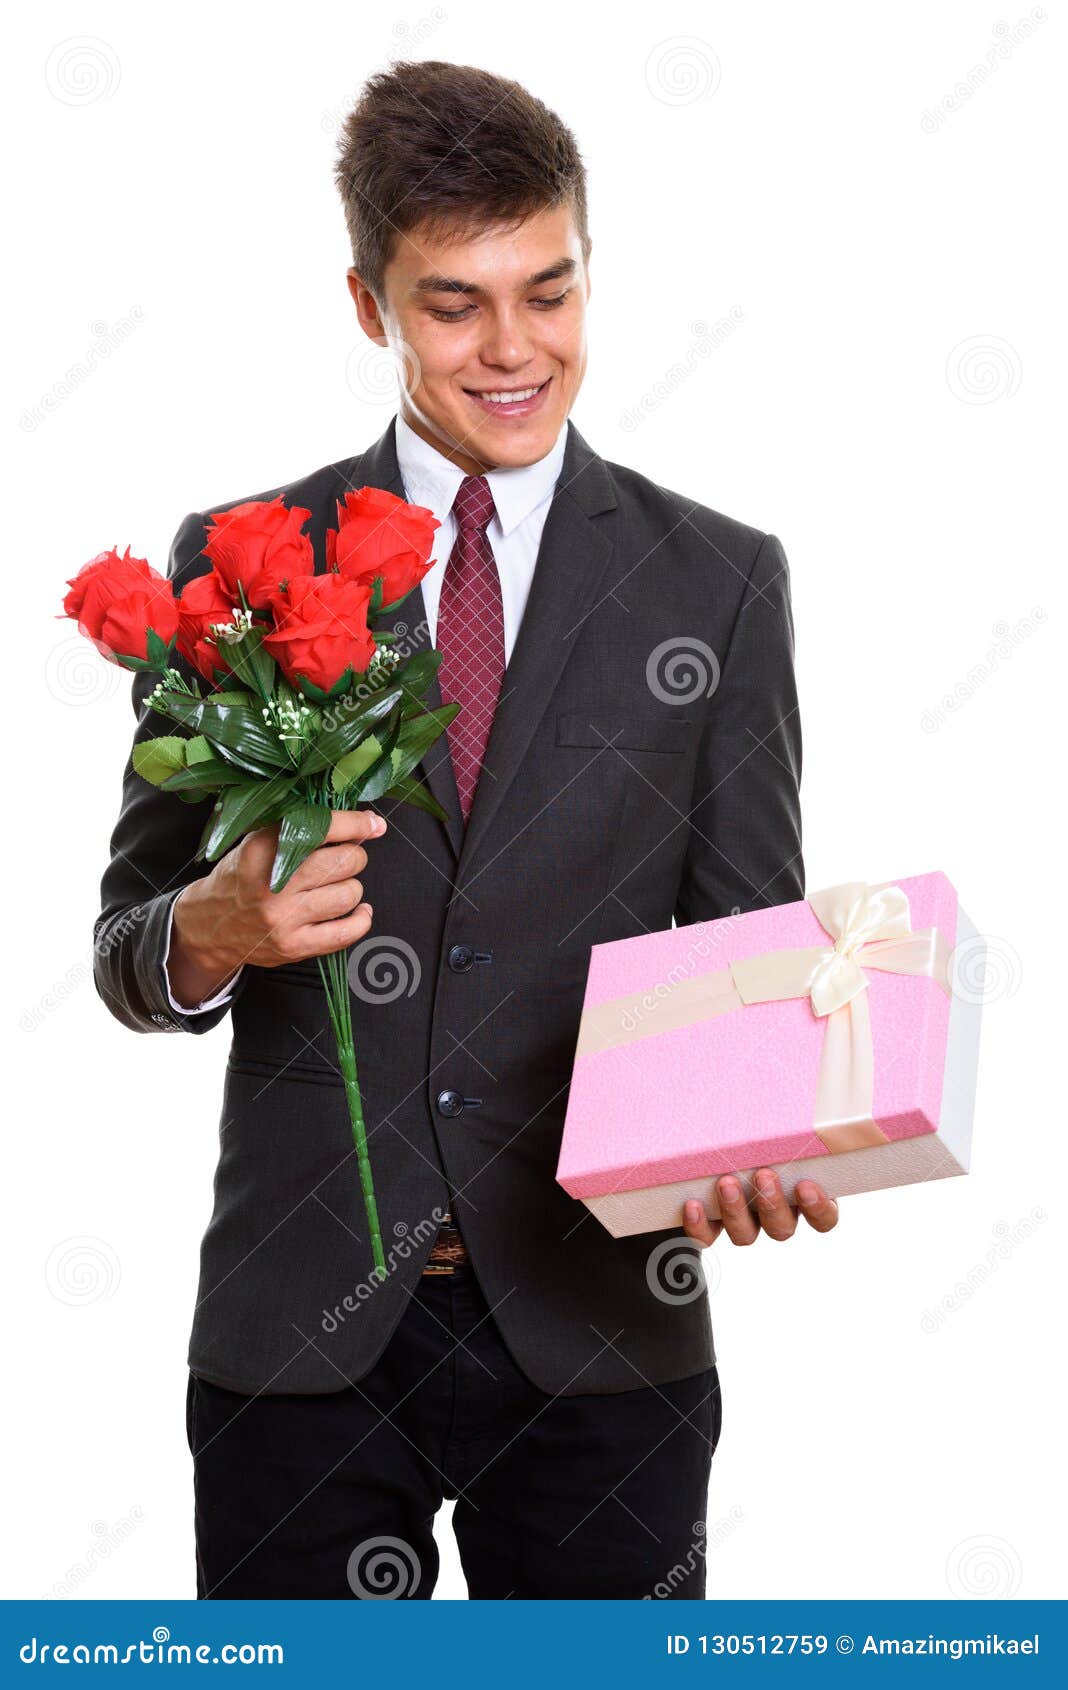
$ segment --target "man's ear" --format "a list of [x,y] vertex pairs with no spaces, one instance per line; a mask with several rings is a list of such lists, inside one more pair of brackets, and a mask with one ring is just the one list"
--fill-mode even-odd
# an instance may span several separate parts
[[355,306],[358,319],[365,332],[374,337],[380,337],[384,332],[377,303],[373,294],[355,268],[350,266],[346,272],[347,286]]

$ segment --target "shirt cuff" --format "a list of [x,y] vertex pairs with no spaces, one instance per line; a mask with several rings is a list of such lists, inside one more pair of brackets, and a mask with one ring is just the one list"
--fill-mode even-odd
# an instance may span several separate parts
[[218,1008],[229,1002],[233,994],[233,989],[242,972],[240,967],[215,995],[193,1006],[186,1006],[177,1001],[172,990],[168,969],[168,964],[173,927],[174,907],[173,902],[168,917],[163,963],[163,969],[168,999],[172,1009],[183,1015],[199,1014]]

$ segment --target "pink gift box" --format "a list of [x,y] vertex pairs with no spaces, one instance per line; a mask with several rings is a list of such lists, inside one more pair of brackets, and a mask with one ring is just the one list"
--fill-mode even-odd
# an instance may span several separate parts
[[774,1165],[791,1202],[798,1179],[813,1178],[835,1197],[967,1172],[975,1092],[985,947],[943,872],[876,884],[850,883],[793,903],[593,946],[556,1178],[567,1193],[583,1201],[614,1236],[682,1226],[682,1203],[695,1196],[716,1216],[715,1178]]

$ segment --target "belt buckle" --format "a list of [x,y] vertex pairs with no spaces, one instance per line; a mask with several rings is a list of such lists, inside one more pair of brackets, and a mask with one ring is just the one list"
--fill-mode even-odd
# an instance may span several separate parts
[[442,1222],[423,1269],[423,1274],[454,1274],[456,1267],[470,1259],[466,1244],[448,1211]]

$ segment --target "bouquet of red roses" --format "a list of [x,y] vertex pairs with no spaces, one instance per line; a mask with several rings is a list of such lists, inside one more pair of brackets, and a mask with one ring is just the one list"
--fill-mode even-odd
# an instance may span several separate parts
[[[203,550],[214,566],[175,594],[172,583],[142,560],[113,549],[88,562],[70,581],[63,610],[107,659],[133,671],[159,672],[160,678],[147,703],[179,729],[136,745],[132,760],[139,776],[189,804],[212,799],[197,858],[213,863],[252,829],[279,824],[270,885],[277,892],[328,833],[332,809],[353,809],[385,797],[412,803],[445,820],[441,807],[411,771],[461,708],[457,703],[427,711],[424,698],[442,657],[435,649],[402,660],[393,633],[375,627],[376,617],[397,607],[428,570],[437,521],[430,511],[366,486],[337,503],[338,527],[327,534],[325,572],[316,574],[311,539],[303,532],[311,513],[277,499],[239,505],[211,520]],[[357,1074],[345,952],[318,959],[343,1076],[377,1275],[386,1273]],[[175,649],[194,673],[185,676],[172,665]]]

